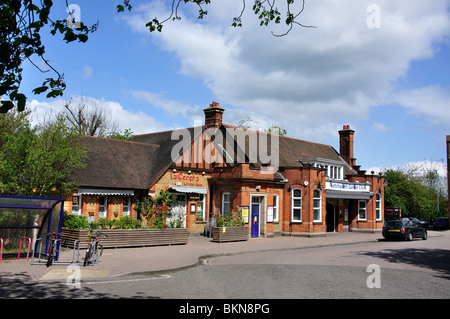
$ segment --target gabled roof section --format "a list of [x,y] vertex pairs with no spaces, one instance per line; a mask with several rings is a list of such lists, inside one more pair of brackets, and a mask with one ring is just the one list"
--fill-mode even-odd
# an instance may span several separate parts
[[157,157],[157,161],[155,161],[153,168],[150,187],[159,179],[172,164],[175,161],[172,158],[172,150],[177,149],[184,148],[192,144],[194,137],[198,130],[202,131],[202,128],[196,128],[192,127],[192,128],[152,133],[140,135],[133,135],[130,139],[130,141],[159,146]]
[[85,136],[81,141],[81,145],[87,148],[87,152],[88,158],[86,167],[75,172],[75,179],[78,185],[82,187],[103,188],[142,189],[148,189],[151,185],[155,165],[158,161],[157,157],[160,146],[156,145],[104,138],[98,137]]
[[[320,158],[327,159],[332,161],[341,162],[345,169],[345,175],[352,175],[356,173],[349,167],[334,148],[329,145],[306,141],[289,137],[275,135],[250,129],[246,129],[230,125],[224,124],[222,125],[227,140],[226,144],[228,149],[228,153],[233,154],[235,159],[237,156],[236,152],[240,151],[245,154],[246,161],[257,165],[264,165],[266,161],[262,161],[260,157],[263,154],[268,156],[272,156],[270,151],[278,149],[278,154],[272,154],[278,157],[278,165],[282,168],[299,168],[304,167],[299,160],[310,158]],[[267,144],[267,149],[259,149],[260,145],[259,142],[261,138]],[[272,143],[278,141],[278,147],[272,147]],[[234,149],[230,149],[232,146],[231,140],[235,141]]]

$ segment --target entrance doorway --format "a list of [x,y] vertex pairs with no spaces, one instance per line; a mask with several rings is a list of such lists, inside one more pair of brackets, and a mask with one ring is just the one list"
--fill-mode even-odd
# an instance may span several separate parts
[[330,203],[327,203],[326,208],[326,226],[327,232],[334,232],[336,227],[335,207],[335,205]]
[[260,235],[260,218],[261,206],[262,198],[264,197],[257,196],[253,196],[251,200],[251,219],[250,224],[251,222],[251,236],[252,238],[259,237]]

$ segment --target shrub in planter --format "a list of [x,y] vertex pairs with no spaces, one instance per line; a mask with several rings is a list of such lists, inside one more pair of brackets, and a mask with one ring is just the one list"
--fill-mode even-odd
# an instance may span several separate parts
[[167,191],[163,191],[157,197],[145,197],[142,201],[135,204],[135,208],[139,213],[142,228],[154,228],[158,229],[173,228],[182,228],[184,221],[184,216],[179,216],[179,214],[175,214],[172,217],[171,208],[172,210],[171,204],[175,202],[171,198],[171,193]]
[[[147,198],[134,206],[140,214],[141,220],[135,220],[129,216],[125,216],[117,220],[111,220],[103,218],[96,222],[89,223],[84,216],[80,216],[66,215],[63,232],[64,233],[62,242],[63,246],[69,247],[73,247],[74,241],[79,240],[82,246],[87,245],[89,234],[88,229],[101,229],[109,237],[101,239],[103,247],[129,247],[142,246],[187,244],[188,233],[187,229],[183,227],[183,219],[176,214],[168,221],[167,216],[170,216],[170,192],[165,192],[154,198]],[[77,232],[73,229],[79,229]]]
[[215,242],[243,241],[248,240],[248,228],[245,223],[242,217],[242,210],[239,206],[237,211],[233,211],[230,216],[225,217],[221,216],[217,219],[216,226],[212,228],[212,241]]
[[85,216],[81,215],[73,215],[69,214],[66,212],[64,212],[63,217],[63,227],[71,229],[88,229],[90,228],[90,224],[87,220]]
[[234,211],[229,215],[231,216],[224,216],[226,217],[221,216],[218,218],[216,223],[217,227],[235,227],[242,226],[246,225],[242,217],[242,208],[238,206],[238,211]]

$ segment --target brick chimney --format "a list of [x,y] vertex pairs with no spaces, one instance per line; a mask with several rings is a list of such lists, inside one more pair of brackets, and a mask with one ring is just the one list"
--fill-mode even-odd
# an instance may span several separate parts
[[205,124],[207,128],[212,127],[219,128],[222,124],[222,120],[224,109],[220,107],[219,108],[219,103],[215,102],[212,102],[212,103],[209,107],[204,109],[205,117]]
[[350,130],[350,125],[344,125],[342,130],[339,131],[340,141],[340,154],[343,159],[348,163],[350,167],[352,167],[356,164],[356,160],[353,156],[354,152],[353,147],[353,136],[355,131],[351,129]]

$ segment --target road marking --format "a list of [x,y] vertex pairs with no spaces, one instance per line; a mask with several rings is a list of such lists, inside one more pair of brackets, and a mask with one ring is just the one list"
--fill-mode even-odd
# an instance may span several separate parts
[[96,284],[100,284],[119,283],[124,283],[131,282],[144,281],[160,279],[167,279],[173,277],[170,275],[159,275],[161,276],[143,277],[142,277],[134,279],[113,280],[109,281],[97,281],[87,282],[83,282],[83,284],[89,285]]
[[[71,274],[71,272],[69,272],[65,269],[54,269],[52,270],[51,270],[46,274],[39,279],[42,280],[63,280],[68,278]],[[107,277],[109,273],[109,270],[97,270],[85,269],[81,269],[81,278],[103,277]]]

